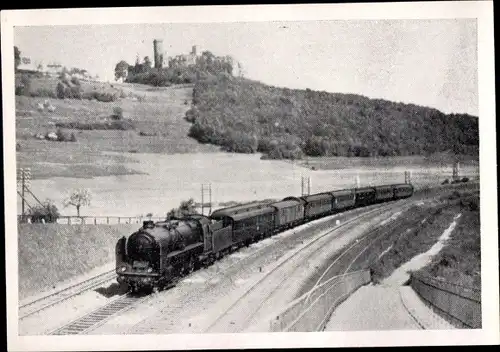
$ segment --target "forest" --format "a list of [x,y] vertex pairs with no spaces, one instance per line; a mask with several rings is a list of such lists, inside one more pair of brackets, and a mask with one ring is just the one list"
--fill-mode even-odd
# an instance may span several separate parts
[[221,146],[225,151],[247,153],[262,152],[264,158],[279,159],[299,159],[305,156],[354,156],[358,157],[428,155],[438,152],[451,151],[456,154],[478,155],[479,140],[478,117],[465,114],[446,114],[434,108],[370,98],[353,94],[332,93],[307,89],[301,90],[274,87],[255,81],[222,73],[197,80],[194,87],[192,108],[186,112],[186,120],[192,123],[189,135],[202,143],[209,143]]

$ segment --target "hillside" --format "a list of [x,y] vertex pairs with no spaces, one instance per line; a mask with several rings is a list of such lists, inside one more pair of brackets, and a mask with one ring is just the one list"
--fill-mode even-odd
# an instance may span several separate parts
[[[37,96],[35,92],[53,92],[58,83],[58,79],[44,78],[33,79],[30,87],[36,96],[26,95],[16,95],[15,107],[16,119],[16,159],[18,167],[31,167],[33,179],[56,177],[81,177],[85,178],[102,176],[136,174],[142,172],[126,164],[137,163],[130,153],[163,153],[167,154],[207,152],[215,151],[219,148],[209,145],[202,145],[187,136],[191,124],[183,120],[192,95],[192,88],[183,86],[157,87],[135,84],[81,83],[84,90],[95,85],[99,91],[109,92],[120,91],[119,97],[116,101],[106,102],[95,99],[80,99],[72,98],[60,99]],[[67,136],[75,135],[76,141],[51,141],[42,137],[52,132],[56,133],[59,129]],[[116,109],[121,109],[123,117],[121,121],[113,121],[111,117]],[[55,110],[40,110],[38,106],[48,100]],[[116,122],[120,122],[120,127],[132,127],[111,129]]]
[[263,152],[267,158],[300,158],[304,155],[315,156],[397,156],[424,155],[451,150],[455,154],[478,155],[479,134],[477,117],[464,114],[445,114],[435,109],[409,104],[398,103],[356,95],[272,87],[258,82],[223,74],[196,82],[193,93],[193,106],[186,114],[186,119],[192,124],[189,135],[201,142],[218,145],[229,151],[246,153]]

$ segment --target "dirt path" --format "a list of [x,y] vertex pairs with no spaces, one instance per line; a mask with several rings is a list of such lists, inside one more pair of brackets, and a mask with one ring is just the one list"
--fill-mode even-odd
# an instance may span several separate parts
[[414,291],[408,286],[402,286],[409,278],[409,271],[416,270],[428,264],[434,255],[440,251],[454,229],[461,214],[457,214],[450,225],[443,233],[436,244],[426,252],[416,256],[393,272],[394,273],[379,285],[371,284],[360,288],[335,310],[324,331],[367,330],[395,330],[418,329],[454,329],[454,327],[427,307]]

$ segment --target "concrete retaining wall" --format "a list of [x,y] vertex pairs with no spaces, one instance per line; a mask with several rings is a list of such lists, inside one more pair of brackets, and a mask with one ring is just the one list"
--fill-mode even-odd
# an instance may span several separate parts
[[447,282],[443,280],[412,274],[410,284],[414,291],[434,310],[455,326],[459,328],[481,328],[481,291],[478,289],[467,287]]
[[370,282],[371,278],[369,271],[365,270],[333,277],[323,283],[292,302],[281,312],[274,317],[270,322],[270,332],[276,332],[290,331],[301,332],[322,331],[334,309],[352,293],[360,287]]

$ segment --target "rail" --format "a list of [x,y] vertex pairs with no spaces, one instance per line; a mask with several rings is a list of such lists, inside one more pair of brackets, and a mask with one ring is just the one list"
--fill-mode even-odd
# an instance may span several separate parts
[[427,305],[456,327],[461,328],[471,328],[478,329],[482,327],[481,312],[481,290],[479,289],[448,282],[441,279],[424,276],[420,274],[411,273],[410,284],[413,289],[423,300]]
[[371,278],[369,270],[362,270],[332,277],[320,285],[307,292],[303,295],[290,303],[287,307],[273,318],[270,322],[270,331],[273,332],[305,332],[322,331],[326,325],[334,309],[360,287],[370,282]]

